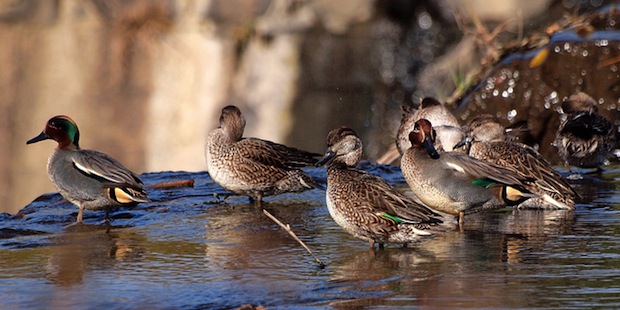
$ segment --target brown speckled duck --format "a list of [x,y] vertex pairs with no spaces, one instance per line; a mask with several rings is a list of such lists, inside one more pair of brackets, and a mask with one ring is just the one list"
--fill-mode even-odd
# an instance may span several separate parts
[[315,164],[321,154],[315,154],[269,141],[256,138],[242,138],[246,122],[240,110],[235,106],[230,105],[223,108],[219,120],[220,126],[209,133],[206,142],[205,154],[208,172],[213,180],[222,187],[235,193],[248,196],[260,203],[265,196],[282,194],[288,192],[299,192],[317,187],[312,178],[299,168]]
[[415,202],[410,198],[399,192],[381,178],[355,168],[362,156],[362,142],[352,129],[345,127],[341,127],[331,131],[327,138],[327,151],[324,157],[317,165],[327,165],[327,180],[326,203],[330,214],[335,221],[348,233],[359,239],[368,241],[372,248],[376,242],[380,247],[384,243],[393,243],[406,244],[414,242],[435,232],[441,227],[442,216],[426,207]]
[[598,113],[598,109],[596,101],[590,96],[582,92],[580,92],[571,96],[563,102],[562,107],[564,114],[553,144],[558,150],[560,157],[562,157],[568,167],[573,166],[585,168],[596,168],[600,171],[616,145],[615,131],[615,127],[610,120]]
[[519,208],[568,209],[574,209],[574,200],[578,195],[569,183],[568,184],[538,152],[530,146],[515,142],[506,135],[506,131],[497,118],[490,115],[481,115],[471,120],[468,129],[468,154],[475,158],[486,161],[509,170],[531,181],[523,184],[524,188],[531,193],[537,195],[518,204]]
[[48,121],[42,133],[36,137],[29,140],[27,145],[51,138],[59,144],[49,158],[47,166],[47,171],[51,181],[65,199],[78,206],[79,210],[76,223],[82,223],[84,209],[93,210],[106,209],[106,223],[109,223],[109,208],[127,205],[133,205],[140,202],[149,202],[147,195],[138,176],[126,168],[116,160],[108,155],[98,151],[81,149],[79,145],[79,129],[73,120],[67,116],[60,115],[52,118]]

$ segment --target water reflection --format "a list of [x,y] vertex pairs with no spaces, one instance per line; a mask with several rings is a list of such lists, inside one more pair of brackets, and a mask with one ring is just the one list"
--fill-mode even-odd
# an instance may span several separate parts
[[[37,213],[46,219],[54,215],[54,209],[41,203],[22,219],[5,218],[0,225],[14,229],[62,232],[8,237],[0,245],[0,260],[4,266],[0,278],[0,293],[11,298],[0,300],[0,309],[25,308],[234,308],[245,304],[262,305],[269,309],[307,307],[347,309],[362,307],[406,308],[415,307],[442,308],[482,307],[486,308],[565,307],[620,307],[620,255],[618,233],[620,226],[620,197],[617,193],[618,170],[613,166],[600,175],[584,175],[583,179],[573,181],[583,198],[575,211],[505,209],[471,215],[460,230],[455,224],[454,229],[406,248],[393,244],[381,250],[375,249],[343,232],[326,211],[324,191],[318,190],[269,198],[262,207],[251,204],[243,197],[231,197],[214,206],[211,191],[187,188],[174,193],[165,204],[159,202],[136,209],[123,211],[137,216],[116,219],[121,228],[113,228],[109,233],[97,226],[73,231],[63,230],[64,219],[45,224],[37,219]],[[328,265],[324,270],[283,230],[262,213],[263,207],[290,227]],[[401,187],[405,184],[397,168],[368,165],[368,169]],[[66,209],[62,206],[56,211],[67,217]],[[325,173],[321,170],[311,170],[311,174]]]
[[356,288],[368,292],[383,293],[382,297],[368,298],[372,295],[334,303],[337,308],[345,308],[378,304],[396,307],[414,304],[432,307],[505,307],[509,305],[525,305],[530,303],[527,296],[513,293],[513,287],[526,284],[529,279],[512,278],[514,274],[537,272],[532,270],[529,264],[542,264],[539,257],[550,244],[555,244],[562,234],[571,234],[575,219],[575,212],[532,210],[507,210],[504,212],[477,214],[469,219],[462,230],[457,229],[411,248],[390,247],[380,251],[369,249],[360,250],[348,256],[342,261],[334,265],[333,281],[357,283]]
[[83,226],[80,230],[59,234],[53,237],[48,260],[45,266],[45,275],[51,282],[64,286],[69,286],[82,283],[85,275],[94,270],[114,268],[115,263],[139,257],[143,251],[141,244],[146,240],[135,233],[111,231],[107,233],[104,227],[96,227]]
[[303,256],[304,250],[277,225],[263,214],[263,207],[284,223],[290,225],[303,239],[311,225],[307,221],[312,219],[303,215],[303,208],[307,206],[299,203],[293,204],[288,204],[280,202],[276,203],[265,203],[262,207],[249,203],[232,206],[228,205],[219,206],[215,208],[206,226],[205,237],[206,242],[205,251],[205,264],[210,268],[242,269],[260,265],[275,267],[280,263],[285,267],[289,265],[290,261],[282,261],[282,256]]
[[334,303],[335,308],[346,308],[357,306],[379,304],[390,307],[399,307],[411,305],[426,306],[433,308],[442,307],[500,307],[506,303],[504,287],[494,284],[497,279],[497,274],[506,274],[505,265],[501,263],[505,244],[497,235],[474,230],[459,231],[455,230],[433,240],[420,244],[415,248],[389,248],[379,251],[366,249],[351,255],[340,265],[334,267],[334,280],[358,283],[357,288],[369,292],[383,292],[383,298],[362,298]]

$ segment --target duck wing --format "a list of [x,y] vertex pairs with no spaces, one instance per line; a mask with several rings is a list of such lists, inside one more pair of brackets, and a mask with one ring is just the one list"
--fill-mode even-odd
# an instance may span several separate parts
[[142,185],[142,180],[134,173],[125,167],[119,162],[105,153],[93,150],[81,150],[72,155],[73,167],[81,173],[86,176],[100,181],[107,190],[110,198],[120,203],[145,202],[149,201],[146,193]]
[[550,193],[554,193],[558,195],[564,195],[569,192],[574,197],[579,197],[579,195],[570,184],[563,179],[558,172],[554,170],[550,163],[540,155],[540,153],[531,147],[526,145],[509,142],[504,142],[501,147],[506,149],[502,154],[495,154],[496,158],[505,162],[506,167],[512,167],[511,170],[525,178],[534,180],[535,185],[542,190]]
[[350,167],[348,173],[355,175],[350,178],[349,186],[358,189],[351,192],[358,197],[351,199],[358,201],[364,201],[370,205],[375,216],[414,224],[438,224],[443,222],[440,215],[436,213],[426,206],[418,203],[395,189],[383,179],[365,172]]
[[452,174],[458,177],[471,180],[480,179],[485,179],[508,185],[514,185],[521,186],[525,183],[534,181],[532,179],[518,174],[514,172],[496,165],[480,160],[474,158],[469,155],[453,152],[442,153],[438,160],[442,160],[446,169],[451,170]]
[[137,175],[125,167],[119,162],[105,153],[93,150],[81,150],[71,157],[75,168],[85,175],[106,182],[117,184],[131,185],[132,186],[141,187],[142,181]]
[[598,114],[584,113],[579,113],[568,118],[560,132],[563,134],[571,134],[582,139],[587,140],[592,139],[593,136],[598,135],[607,135],[612,129],[612,124],[606,119]]
[[239,152],[246,158],[265,165],[277,167],[285,169],[295,169],[307,166],[314,165],[322,155],[301,150],[281,144],[257,138],[244,138],[236,143],[236,147],[239,148]]

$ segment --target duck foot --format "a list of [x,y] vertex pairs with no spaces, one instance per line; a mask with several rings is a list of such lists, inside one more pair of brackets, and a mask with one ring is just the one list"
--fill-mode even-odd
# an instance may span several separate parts
[[80,221],[81,222],[76,221],[76,222],[69,224],[65,226],[64,225],[64,229],[69,230],[76,230],[80,227],[83,227],[87,225],[82,222]]
[[[80,222],[75,222],[77,223],[70,224],[64,227],[64,230],[68,232],[85,232],[100,231],[103,227],[99,224],[88,224]],[[106,229],[106,234],[109,230],[109,227],[107,228]]]
[[232,193],[228,194],[213,193],[213,195],[217,201],[218,205],[220,203],[226,202],[224,201],[229,197],[233,195]]

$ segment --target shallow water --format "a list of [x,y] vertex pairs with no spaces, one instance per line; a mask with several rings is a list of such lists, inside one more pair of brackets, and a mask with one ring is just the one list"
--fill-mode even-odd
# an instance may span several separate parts
[[[148,189],[155,202],[112,212],[114,229],[109,232],[97,225],[79,229],[63,227],[73,221],[78,210],[55,194],[44,195],[16,216],[0,216],[0,309],[30,308],[205,309],[235,308],[245,304],[261,305],[271,309],[302,308],[420,308],[424,307],[483,308],[620,308],[620,197],[617,193],[620,166],[613,166],[601,175],[588,175],[573,183],[584,198],[575,212],[519,210],[507,209],[469,216],[462,230],[457,229],[407,248],[392,245],[382,249],[369,249],[367,244],[344,233],[331,219],[326,209],[323,190],[267,198],[263,207],[292,228],[327,266],[323,269],[284,231],[244,197],[232,196],[221,202],[213,193],[226,194],[204,173],[153,173],[142,175],[147,184],[184,179],[195,179],[194,188]],[[363,167],[403,189],[407,187],[397,167],[367,165]],[[103,212],[85,211],[85,223],[102,223]],[[308,169],[314,176],[325,180],[324,169]]]

